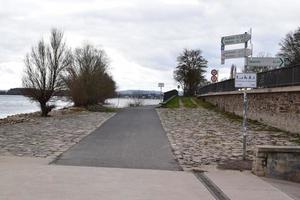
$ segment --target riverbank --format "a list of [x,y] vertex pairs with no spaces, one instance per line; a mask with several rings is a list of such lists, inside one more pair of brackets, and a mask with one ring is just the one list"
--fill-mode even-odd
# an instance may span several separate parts
[[[13,124],[25,122],[31,122],[38,118],[41,118],[41,113],[40,111],[36,111],[34,112],[22,113],[18,114],[10,115],[4,118],[1,118],[0,121],[0,125],[9,124]],[[73,107],[69,106],[71,107],[67,107],[56,110],[52,110],[49,114],[49,117],[58,116],[69,114],[72,114],[84,111],[88,111],[86,109],[78,107]]]
[[[34,113],[40,110],[39,105],[35,102],[31,101],[30,99],[24,96],[18,95],[0,95],[0,125],[3,118],[7,118],[9,116],[13,116],[9,119],[18,118],[22,118],[29,114]],[[143,105],[155,105],[159,104],[160,100],[158,99],[146,99],[126,98],[110,98],[112,99],[107,99],[105,103],[107,107],[116,108],[122,108],[127,107],[131,104],[139,103]],[[56,106],[54,110],[59,110],[64,108],[73,106],[72,101],[65,97],[55,98],[50,103]],[[22,119],[17,119],[20,121]]]
[[51,117],[47,117],[45,118],[39,117],[38,113],[24,114],[13,117],[6,122],[2,122],[0,126],[0,156],[17,156],[40,157],[56,157],[78,142],[92,131],[101,125],[105,121],[114,115],[114,113],[96,112],[91,112],[75,108],[70,108],[51,112]]
[[[157,110],[164,128],[166,132],[174,153],[177,159],[183,168],[200,168],[205,165],[218,165],[230,162],[231,166],[236,163],[230,161],[242,160],[242,140],[241,127],[242,123],[240,119],[225,115],[212,109],[208,109],[199,105],[194,101],[195,106],[191,106],[183,101],[184,102],[180,102],[180,108],[161,108]],[[299,145],[299,136],[287,133],[262,124],[250,122],[249,125],[247,143],[247,159],[251,161],[254,156],[256,145]]]

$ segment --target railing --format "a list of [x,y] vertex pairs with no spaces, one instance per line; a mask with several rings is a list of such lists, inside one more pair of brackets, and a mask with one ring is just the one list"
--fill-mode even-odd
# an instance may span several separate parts
[[[280,87],[285,86],[291,86],[300,85],[300,65],[296,65],[291,67],[286,67],[268,71],[259,73],[257,73],[257,87],[260,88]],[[233,91],[237,90],[234,86],[234,79],[230,79],[216,83],[210,84],[202,87],[198,90],[198,94],[204,94],[212,92],[218,92]]]
[[167,102],[166,101],[174,96],[178,96],[178,91],[176,90],[172,90],[165,92],[163,95],[163,102]]

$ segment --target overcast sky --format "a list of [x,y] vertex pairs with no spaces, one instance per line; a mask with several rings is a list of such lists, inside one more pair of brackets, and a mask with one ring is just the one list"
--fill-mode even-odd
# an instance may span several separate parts
[[31,0],[0,0],[0,89],[8,89],[14,87],[21,87],[21,79],[24,68],[23,60],[25,55],[39,39],[47,37],[51,28],[56,27],[64,31],[67,44],[72,47],[77,47],[87,42],[105,50],[110,58],[110,70],[120,90],[129,89],[157,89],[157,82],[164,82],[166,86],[163,90],[172,89],[177,85],[173,79],[173,71],[176,65],[176,57],[185,48],[200,48],[203,52],[204,57],[208,60],[207,78],[210,78],[209,73],[212,68],[218,69],[222,78],[228,77],[231,64],[236,63],[240,68],[244,61],[240,59],[226,60],[225,66],[220,64],[220,40],[222,36],[242,33],[252,28],[252,40],[255,56],[260,52],[265,52],[275,56],[279,49],[278,44],[285,34],[296,29],[300,24],[300,0],[294,0],[150,0]]

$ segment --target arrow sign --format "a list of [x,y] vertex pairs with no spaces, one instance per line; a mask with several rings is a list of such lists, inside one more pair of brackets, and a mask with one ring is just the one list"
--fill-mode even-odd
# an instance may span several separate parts
[[233,35],[229,36],[225,36],[221,38],[221,44],[222,46],[226,45],[230,45],[235,44],[244,43],[250,40],[251,39],[251,35],[247,33],[245,33],[243,34]]
[[283,58],[275,57],[252,57],[247,59],[247,66],[254,67],[274,67],[272,68],[283,67],[284,65],[284,60]]
[[237,58],[246,57],[251,55],[251,49],[243,49],[245,48],[241,49],[227,50],[221,52],[221,59],[226,59]]

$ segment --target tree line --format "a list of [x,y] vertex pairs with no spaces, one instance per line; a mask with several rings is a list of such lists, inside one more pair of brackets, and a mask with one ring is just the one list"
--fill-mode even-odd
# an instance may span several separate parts
[[[174,79],[182,86],[183,90],[185,96],[192,96],[196,94],[198,88],[209,83],[205,78],[204,74],[206,71],[208,61],[201,55],[202,51],[199,49],[184,49],[182,53],[177,57],[177,65],[173,73]],[[285,67],[293,66],[300,64],[300,26],[295,31],[288,33],[282,40],[279,44],[280,45],[280,49],[277,56],[281,57],[285,59]],[[233,75],[236,70],[236,65],[232,65],[230,72],[230,77],[233,78]],[[263,68],[256,68],[255,71],[258,72],[270,70],[267,66]]]
[[52,29],[48,43],[41,39],[31,50],[26,56],[24,61],[25,65],[25,70],[22,81],[24,89],[26,88],[24,95],[29,97],[30,99],[39,103],[41,111],[41,116],[48,116],[48,114],[54,107],[50,102],[51,98],[60,92],[60,91],[67,90],[69,94],[69,98],[73,101],[75,106],[87,106],[102,103],[108,98],[114,96],[116,88],[116,84],[108,70],[109,64],[108,57],[103,49],[99,49],[90,44],[86,44],[73,50],[67,46],[64,40],[64,35],[62,31],[57,29]]

